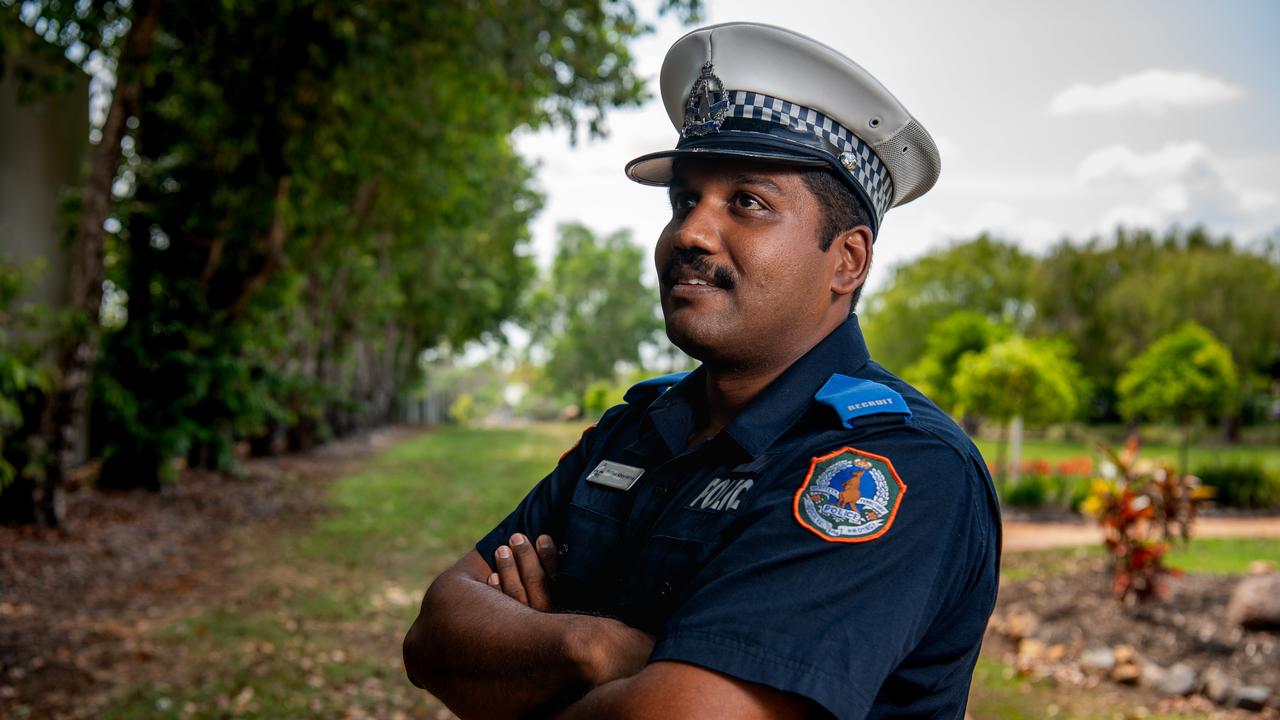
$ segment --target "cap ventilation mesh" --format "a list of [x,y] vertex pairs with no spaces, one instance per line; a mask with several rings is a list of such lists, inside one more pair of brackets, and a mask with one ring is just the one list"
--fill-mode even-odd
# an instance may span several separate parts
[[[900,130],[872,148],[889,169],[895,191],[893,206],[904,204],[924,194],[935,184],[940,172],[940,162],[936,144],[922,126],[912,119]],[[898,188],[912,188],[908,194],[897,194]],[[915,148],[916,151],[907,152],[905,148]]]

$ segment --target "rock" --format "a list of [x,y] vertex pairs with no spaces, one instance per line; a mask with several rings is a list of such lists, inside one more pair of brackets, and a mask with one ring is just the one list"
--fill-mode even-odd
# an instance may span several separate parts
[[1045,659],[1049,662],[1055,663],[1060,661],[1066,656],[1068,648],[1065,644],[1058,643],[1048,646],[1048,647],[1045,653]]
[[1034,634],[1039,625],[1039,620],[1034,614],[1026,611],[1012,611],[1005,618],[1001,626],[1001,632],[1011,638],[1017,640],[1029,637]]
[[1148,662],[1141,665],[1141,672],[1139,682],[1143,687],[1156,688],[1163,683],[1168,673],[1164,668],[1157,664]]
[[1235,683],[1230,677],[1217,666],[1213,666],[1206,670],[1203,677],[1203,693],[1209,699],[1218,704],[1226,704],[1233,694]]
[[1117,664],[1110,674],[1111,679],[1119,683],[1126,684],[1137,684],[1142,674],[1142,668],[1136,663],[1129,663],[1125,664]]
[[1191,694],[1197,687],[1197,675],[1194,669],[1185,663],[1177,663],[1165,670],[1159,683],[1151,686],[1160,694],[1173,697],[1178,697]]
[[1262,710],[1266,705],[1270,697],[1270,690],[1267,686],[1252,685],[1236,688],[1229,703],[1232,707],[1254,711]]
[[1280,628],[1280,572],[1263,575],[1248,575],[1239,582],[1233,592],[1226,610],[1226,617],[1229,622],[1250,629]]
[[1096,670],[1108,673],[1116,666],[1116,660],[1114,651],[1109,648],[1097,648],[1084,652],[1080,658],[1080,664],[1087,669]]
[[1024,638],[1019,642],[1018,649],[1018,661],[1021,663],[1031,663],[1044,657],[1046,650],[1046,646],[1044,642],[1033,638]]
[[1131,664],[1136,662],[1138,658],[1136,651],[1132,646],[1125,644],[1114,646],[1114,658],[1117,665]]

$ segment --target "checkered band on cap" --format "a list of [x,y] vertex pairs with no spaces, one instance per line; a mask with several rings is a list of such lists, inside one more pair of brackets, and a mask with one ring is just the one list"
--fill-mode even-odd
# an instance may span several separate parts
[[730,105],[725,116],[765,121],[783,125],[791,130],[815,136],[832,146],[836,157],[871,200],[878,218],[882,218],[892,204],[894,195],[891,176],[887,167],[870,147],[848,129],[818,111],[760,93],[745,91],[730,91]]

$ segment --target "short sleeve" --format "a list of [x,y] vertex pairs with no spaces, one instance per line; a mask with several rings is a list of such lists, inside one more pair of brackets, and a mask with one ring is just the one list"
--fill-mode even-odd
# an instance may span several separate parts
[[[985,478],[969,458],[925,431],[913,430],[888,442],[868,442],[849,448],[850,468],[860,457],[879,456],[885,463],[875,465],[875,483],[890,465],[905,485],[893,516],[882,532],[869,532],[854,541],[833,539],[803,523],[797,508],[802,486],[808,495],[816,459],[841,458],[842,446],[817,448],[783,467],[744,517],[741,532],[693,577],[650,660],[682,661],[807,697],[837,718],[865,718],[885,681],[940,620],[955,616],[959,600],[981,583],[990,584],[993,601],[995,530],[985,496]],[[955,663],[969,663],[982,635],[979,629],[974,638],[953,638]],[[870,496],[862,508],[885,508]],[[865,494],[877,492],[873,481]]]
[[625,406],[618,406],[605,414],[599,423],[586,429],[576,444],[562,455],[555,468],[534,487],[502,522],[477,542],[476,549],[494,571],[493,555],[498,547],[507,543],[511,535],[518,532],[534,538],[543,533],[556,534],[558,524],[577,481],[583,472],[601,433],[600,428],[607,427],[620,413]]

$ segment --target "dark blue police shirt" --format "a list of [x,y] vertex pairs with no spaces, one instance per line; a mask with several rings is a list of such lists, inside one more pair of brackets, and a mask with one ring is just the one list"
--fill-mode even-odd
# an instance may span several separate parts
[[[919,392],[871,360],[855,317],[850,319],[785,371],[714,438],[694,447],[685,447],[703,403],[704,373],[700,367],[672,386],[648,381],[629,391],[626,404],[611,409],[476,549],[487,560],[514,533],[550,534],[560,545],[561,556],[552,594],[556,609],[610,615],[659,637],[650,661],[681,661],[803,696],[838,718],[962,718],[983,631],[995,602],[1000,546],[998,506],[985,463],[959,427]],[[834,542],[800,523],[798,506],[814,460],[846,448],[886,459],[906,487],[884,534],[862,542]],[[909,416],[886,402],[844,422],[833,407],[814,398],[834,374],[880,384],[906,401]],[[644,470],[629,491],[588,482],[585,477],[605,459]]]

